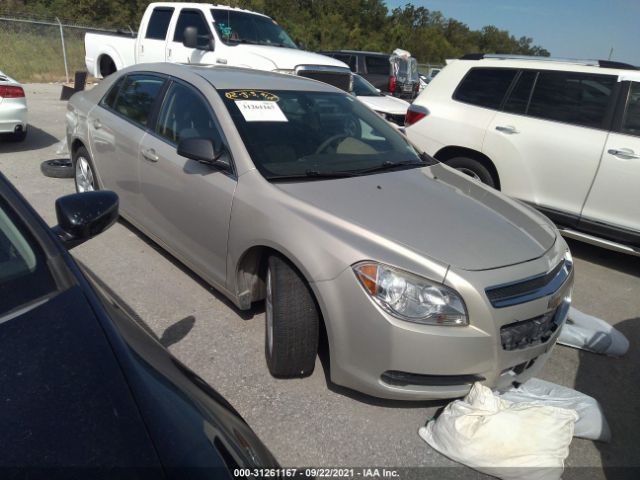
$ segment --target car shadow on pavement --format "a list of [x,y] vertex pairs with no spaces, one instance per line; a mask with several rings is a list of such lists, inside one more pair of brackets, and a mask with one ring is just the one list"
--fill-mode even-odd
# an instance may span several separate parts
[[264,312],[264,302],[257,302],[252,305],[251,309],[247,310],[240,310],[227,298],[177,259],[154,242],[136,227],[125,219],[120,216],[119,223],[128,229],[149,246],[173,265],[187,275],[205,289],[217,299],[235,312],[238,316],[244,320],[250,320],[255,316]]
[[637,276],[640,276],[640,257],[635,257],[628,254],[617,252],[576,240],[565,238],[573,256],[594,264],[617,270],[621,272]]
[[10,141],[6,135],[0,135],[0,153],[9,153],[22,152],[41,149],[48,147],[57,143],[61,140],[56,138],[50,134],[39,128],[29,124],[27,136],[25,140],[21,142],[16,142]]
[[640,316],[617,323],[615,327],[626,336],[630,343],[629,351],[621,358],[607,357],[583,351],[579,351],[579,364],[575,382],[575,389],[597,399],[601,406],[611,428],[612,438],[611,443],[593,442],[599,451],[606,479],[637,479],[640,472],[640,355]]

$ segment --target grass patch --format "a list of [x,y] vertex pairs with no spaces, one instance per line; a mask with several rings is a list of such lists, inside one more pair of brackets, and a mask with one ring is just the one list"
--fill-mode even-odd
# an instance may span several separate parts
[[[61,82],[65,81],[65,69],[59,27],[47,26],[0,21],[0,45],[4,45],[0,58],[0,70],[19,81],[25,83]],[[70,80],[73,81],[74,72],[78,70],[85,70],[84,31],[66,28],[64,32],[67,60]]]

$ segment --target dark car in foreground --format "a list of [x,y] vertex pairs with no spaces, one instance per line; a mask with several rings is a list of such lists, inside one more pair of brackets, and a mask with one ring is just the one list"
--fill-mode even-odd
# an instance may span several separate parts
[[131,311],[95,277],[76,263],[67,250],[98,234],[113,224],[118,216],[118,197],[114,192],[104,191],[70,195],[56,200],[56,211],[59,225],[50,229],[0,172],[0,427],[1,433],[0,478],[232,478],[236,468],[277,467],[276,460],[232,406],[200,378],[177,360],[133,318]]

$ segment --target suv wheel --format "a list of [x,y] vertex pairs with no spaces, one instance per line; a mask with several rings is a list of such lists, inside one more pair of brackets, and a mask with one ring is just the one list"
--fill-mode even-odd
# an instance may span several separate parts
[[444,162],[449,166],[483,183],[495,188],[496,183],[490,171],[479,161],[468,157],[456,157]]
[[266,276],[265,321],[265,350],[267,365],[271,374],[278,378],[307,377],[313,372],[318,348],[319,312],[308,284],[297,270],[289,262],[279,255],[273,255],[268,258],[268,266]]

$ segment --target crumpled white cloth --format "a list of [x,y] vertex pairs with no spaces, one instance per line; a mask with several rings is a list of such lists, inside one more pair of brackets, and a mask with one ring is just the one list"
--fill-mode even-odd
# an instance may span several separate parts
[[584,313],[572,307],[569,311],[568,317],[560,332],[557,342],[562,345],[568,346],[600,354],[617,357],[624,355],[629,350],[629,341],[620,331],[616,329],[604,320]]

